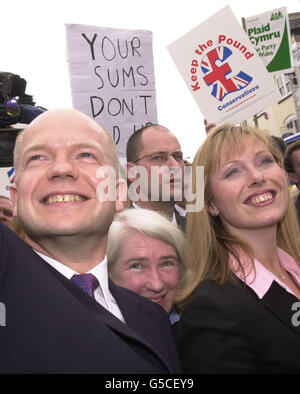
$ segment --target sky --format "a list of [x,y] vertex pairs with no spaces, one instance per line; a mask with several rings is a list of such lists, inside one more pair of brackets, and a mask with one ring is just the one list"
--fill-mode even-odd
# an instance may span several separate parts
[[228,4],[241,24],[241,17],[247,17],[285,6],[289,13],[300,12],[300,0],[251,0],[212,0],[208,1],[196,0],[87,0],[14,0],[11,8],[7,7],[0,24],[2,53],[0,70],[17,74],[26,79],[27,83],[26,93],[34,96],[35,104],[49,109],[60,108],[72,108],[72,102],[68,66],[66,58],[66,41],[65,24],[80,24],[123,29],[140,29],[153,31],[153,48],[158,122],[173,131],[179,140],[185,157],[193,158],[198,148],[205,138],[204,117],[184,82],[166,48],[170,44]]

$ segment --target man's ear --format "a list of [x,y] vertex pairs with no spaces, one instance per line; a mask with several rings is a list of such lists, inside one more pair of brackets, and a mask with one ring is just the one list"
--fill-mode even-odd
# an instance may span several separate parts
[[128,205],[128,198],[127,194],[128,190],[126,181],[124,179],[120,178],[116,180],[116,212],[119,212],[126,208]]
[[13,216],[17,216],[17,188],[15,184],[12,184],[10,187],[10,194],[11,200],[13,204]]
[[134,176],[130,175],[130,171],[132,167],[133,168],[135,165],[135,163],[131,162],[127,162],[127,177],[128,179],[131,183],[135,181],[136,180],[136,176]]
[[219,215],[219,211],[215,205],[214,203],[210,203],[206,205],[206,209],[208,213],[212,216],[217,216]]
[[298,176],[297,176],[295,172],[288,172],[287,175],[288,173],[288,177],[290,181],[296,184],[300,183],[299,182]]

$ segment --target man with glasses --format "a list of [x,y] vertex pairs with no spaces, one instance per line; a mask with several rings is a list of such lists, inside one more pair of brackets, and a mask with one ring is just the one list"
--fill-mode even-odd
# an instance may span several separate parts
[[[140,129],[133,133],[129,139],[127,145],[127,164],[129,187],[130,192],[135,182],[140,185],[138,192],[138,200],[132,203],[132,207],[139,207],[160,212],[169,218],[175,224],[183,230],[185,227],[185,216],[180,215],[175,206],[177,201],[182,201],[183,197],[183,186],[184,160],[180,144],[176,137],[173,133],[163,126],[155,124],[151,124]],[[133,198],[130,193],[128,198]]]

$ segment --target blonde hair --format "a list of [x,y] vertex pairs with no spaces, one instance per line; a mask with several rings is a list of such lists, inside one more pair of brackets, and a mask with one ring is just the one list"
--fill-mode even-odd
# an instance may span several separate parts
[[[188,213],[186,232],[186,246],[185,259],[187,268],[192,272],[188,285],[179,295],[177,301],[183,305],[186,300],[193,292],[199,283],[207,278],[222,284],[228,279],[235,280],[235,276],[229,267],[229,252],[233,255],[238,263],[239,269],[244,272],[240,259],[240,252],[248,257],[253,264],[253,252],[249,245],[229,233],[222,224],[220,217],[209,215],[205,208],[201,211]],[[238,126],[231,124],[223,124],[209,133],[205,141],[196,154],[193,164],[193,190],[196,190],[195,166],[204,166],[204,208],[211,202],[212,196],[209,180],[210,175],[214,173],[220,164],[221,152],[230,157],[241,150],[241,140],[245,135],[265,144],[280,167],[284,168],[281,153],[272,138],[262,131],[256,128],[242,125]],[[294,204],[289,196],[287,212],[278,224],[277,231],[278,245],[296,260],[300,262],[299,233]]]

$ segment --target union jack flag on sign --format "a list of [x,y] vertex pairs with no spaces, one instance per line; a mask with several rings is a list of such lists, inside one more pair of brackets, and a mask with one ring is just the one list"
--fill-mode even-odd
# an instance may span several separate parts
[[[208,86],[212,85],[212,90],[211,94],[215,97],[220,101],[222,101],[226,95],[235,92],[244,88],[251,82],[253,78],[241,70],[236,76],[229,78],[225,77],[232,72],[228,62],[224,62],[232,55],[232,51],[228,47],[222,46],[214,49],[208,53],[203,58],[201,62],[201,69],[205,76],[203,79]],[[215,63],[218,61],[218,64]]]
[[13,166],[7,173],[10,183],[13,184],[15,179],[15,171]]

